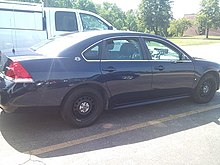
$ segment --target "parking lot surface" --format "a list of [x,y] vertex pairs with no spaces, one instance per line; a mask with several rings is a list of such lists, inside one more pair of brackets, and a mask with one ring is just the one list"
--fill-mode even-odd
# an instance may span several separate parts
[[[207,104],[197,104],[188,99],[161,103],[126,109],[114,110],[106,111],[96,123],[90,127],[78,129],[72,127],[63,122],[58,113],[59,108],[32,108],[22,109],[18,112],[10,114],[1,113],[0,118],[0,165],[36,165],[73,164],[81,165],[105,164],[109,165],[120,164],[128,165],[151,164],[157,165],[166,164],[177,164],[220,165],[220,91],[218,91],[212,101]],[[187,52],[192,52],[200,51],[206,48],[197,49],[193,47],[186,47]],[[218,52],[213,52],[208,58],[212,58]],[[215,56],[217,62],[220,56]],[[211,49],[217,50],[215,46]]]

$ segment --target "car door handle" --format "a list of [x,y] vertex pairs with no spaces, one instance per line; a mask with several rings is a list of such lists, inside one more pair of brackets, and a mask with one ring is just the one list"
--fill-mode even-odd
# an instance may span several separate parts
[[163,71],[165,68],[164,67],[160,65],[161,66],[157,66],[153,68],[156,70]]
[[110,66],[106,68],[102,68],[102,71],[113,72],[116,70],[114,67]]

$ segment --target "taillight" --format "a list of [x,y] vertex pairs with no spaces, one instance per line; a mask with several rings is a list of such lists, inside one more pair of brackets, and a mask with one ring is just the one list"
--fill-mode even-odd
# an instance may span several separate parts
[[7,70],[5,74],[7,76],[14,79],[17,82],[33,82],[32,77],[30,75],[22,65],[18,62],[12,62],[7,69]]

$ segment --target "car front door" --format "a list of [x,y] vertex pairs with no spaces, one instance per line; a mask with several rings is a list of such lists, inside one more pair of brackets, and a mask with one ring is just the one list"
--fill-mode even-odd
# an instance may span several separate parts
[[110,100],[112,106],[123,106],[129,103],[137,104],[144,100],[148,97],[150,97],[150,92],[152,88],[152,72],[150,63],[145,59],[143,52],[141,48],[139,38],[135,37],[126,38],[121,37],[105,40],[102,53],[101,66],[102,76],[112,96]]
[[157,97],[161,98],[165,97],[167,98],[175,96],[176,97],[180,97],[184,96],[189,95],[192,90],[193,86],[194,76],[194,66],[192,61],[182,52],[179,49],[167,42],[159,39],[145,38],[144,41],[147,47],[149,55],[151,59],[151,62],[153,74],[153,78],[152,87],[154,91],[154,97],[159,98]]

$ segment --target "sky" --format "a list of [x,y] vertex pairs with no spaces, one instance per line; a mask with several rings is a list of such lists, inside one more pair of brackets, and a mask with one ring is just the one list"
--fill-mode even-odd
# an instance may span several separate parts
[[[200,8],[200,4],[201,0],[172,0],[174,1],[172,6],[172,10],[173,12],[174,18],[181,18],[185,15],[183,14],[189,14],[196,13],[198,12]],[[99,4],[105,2],[115,3],[119,7],[124,11],[126,11],[130,9],[137,9],[139,4],[140,4],[141,0],[91,0],[95,3]]]

